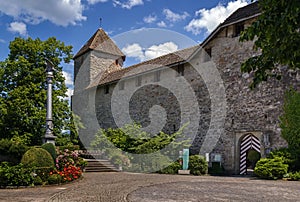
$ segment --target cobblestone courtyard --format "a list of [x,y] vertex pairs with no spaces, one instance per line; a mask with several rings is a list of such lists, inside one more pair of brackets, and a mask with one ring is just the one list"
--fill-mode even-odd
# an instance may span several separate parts
[[66,202],[71,201],[90,202],[94,201],[109,202],[123,202],[127,201],[138,202],[153,202],[157,201],[166,202],[175,202],[218,201],[300,201],[300,182],[296,182],[259,180],[252,178],[235,177],[189,176],[168,175],[146,174],[116,173],[84,173],[84,179],[77,182],[61,186],[50,186],[34,188],[18,189],[0,189],[0,201],[29,201],[57,201]]

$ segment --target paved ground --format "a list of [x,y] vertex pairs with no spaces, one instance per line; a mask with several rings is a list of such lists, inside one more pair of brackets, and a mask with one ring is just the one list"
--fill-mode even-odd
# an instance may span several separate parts
[[270,201],[274,202],[279,201],[300,201],[300,182],[274,181],[258,180],[251,178],[229,177],[189,176],[167,175],[145,174],[115,173],[84,173],[84,179],[77,182],[61,186],[54,186],[34,188],[18,189],[0,189],[0,201],[22,201],[20,202],[31,201],[39,202],[41,201],[66,202],[70,201],[87,202],[97,201],[102,202],[123,202],[127,201],[136,202],[178,202],[211,201]]

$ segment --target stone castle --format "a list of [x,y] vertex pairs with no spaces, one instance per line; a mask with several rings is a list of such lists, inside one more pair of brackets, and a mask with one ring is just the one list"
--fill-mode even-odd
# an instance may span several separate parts
[[102,29],[98,29],[95,33],[74,57],[74,95],[72,99],[72,107],[74,112],[79,114],[86,128],[81,130],[80,137],[84,144],[88,144],[94,134],[101,128],[117,127],[133,120],[141,124],[146,130],[153,131],[161,130],[167,133],[175,133],[184,123],[189,123],[187,129],[189,134],[195,134],[192,139],[191,153],[209,154],[210,162],[220,162],[228,173],[245,174],[247,166],[247,154],[248,150],[254,150],[264,156],[273,149],[287,145],[280,135],[279,119],[282,109],[284,93],[292,86],[299,89],[300,75],[283,67],[284,74],[281,81],[271,79],[254,89],[250,91],[251,75],[240,71],[241,63],[251,56],[259,53],[253,50],[253,42],[239,42],[239,34],[254,21],[260,14],[257,2],[239,9],[230,16],[211,33],[201,44],[140,63],[126,68],[121,68],[126,57]]

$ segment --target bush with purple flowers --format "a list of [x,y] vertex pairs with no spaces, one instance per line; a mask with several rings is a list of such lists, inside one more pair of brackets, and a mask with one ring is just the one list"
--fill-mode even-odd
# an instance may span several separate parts
[[55,166],[57,170],[63,170],[65,166],[66,167],[70,165],[83,168],[85,165],[86,167],[86,162],[83,158],[79,157],[79,155],[77,151],[71,151],[67,149],[66,149],[62,152],[61,150],[59,153],[57,157],[55,162]]
[[86,166],[86,162],[83,158],[79,157],[78,152],[76,151],[71,151],[67,149],[63,150],[65,151],[59,151],[59,153],[55,161],[55,164],[56,170],[50,173],[50,177],[52,175],[60,175],[62,179],[62,182],[71,181],[72,181],[79,178],[80,177],[82,173],[82,169]]

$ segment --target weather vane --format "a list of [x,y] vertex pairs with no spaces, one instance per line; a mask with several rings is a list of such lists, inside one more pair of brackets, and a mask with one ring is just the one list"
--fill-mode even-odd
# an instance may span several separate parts
[[100,28],[102,28],[102,18],[98,19],[100,20]]

